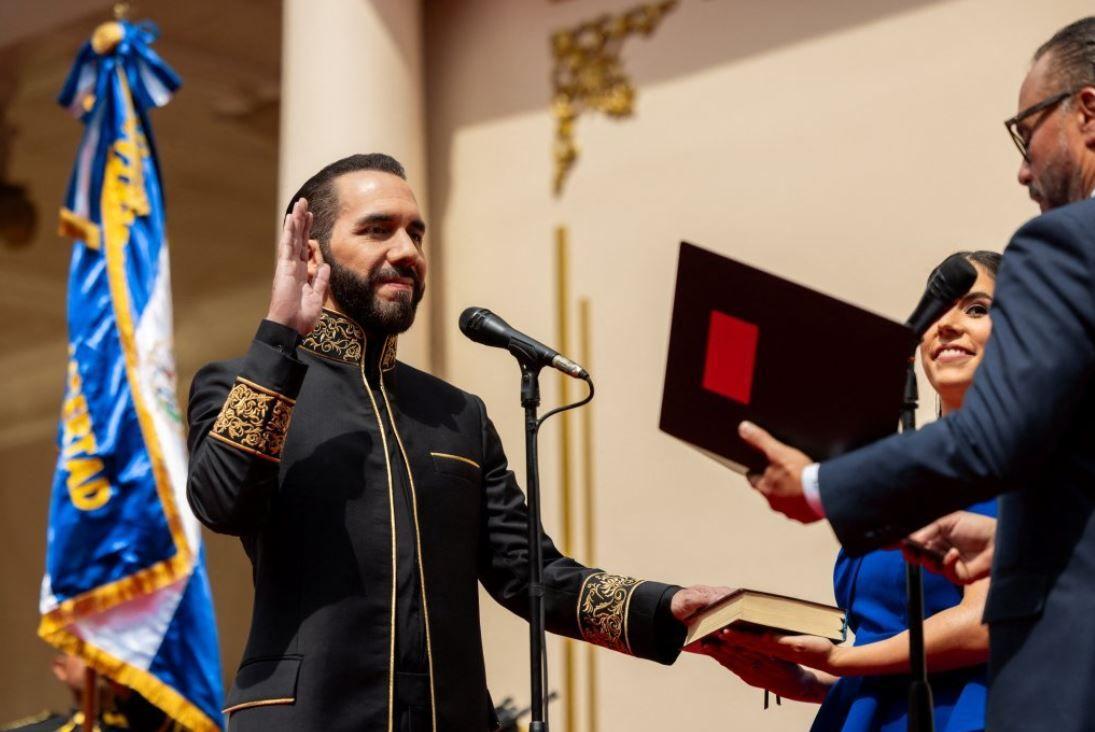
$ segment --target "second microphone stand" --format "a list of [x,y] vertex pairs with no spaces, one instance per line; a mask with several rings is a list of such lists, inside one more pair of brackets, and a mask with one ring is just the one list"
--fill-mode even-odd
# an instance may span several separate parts
[[525,354],[519,347],[511,346],[510,350],[518,359],[521,371],[521,402],[525,414],[526,474],[526,487],[528,511],[529,572],[529,620],[530,640],[531,718],[527,732],[548,732],[546,708],[546,657],[543,573],[543,529],[542,525],[538,461],[538,431],[543,422],[557,413],[581,406],[592,400],[594,392],[592,379],[584,378],[590,392],[583,400],[551,410],[539,419],[536,414],[540,403],[539,374],[542,367],[532,354]]
[[[906,576],[909,631],[909,658],[910,670],[908,731],[913,732],[934,732],[932,691],[928,683],[923,628],[924,615],[923,582],[920,564],[906,562]],[[900,421],[902,433],[916,430],[916,411],[918,404],[918,390],[914,362],[910,359],[907,372],[904,398]]]

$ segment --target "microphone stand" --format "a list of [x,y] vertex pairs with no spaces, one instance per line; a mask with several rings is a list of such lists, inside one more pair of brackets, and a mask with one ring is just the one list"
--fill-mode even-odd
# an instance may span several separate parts
[[525,413],[526,484],[528,515],[529,569],[529,605],[531,700],[531,719],[528,732],[548,732],[545,705],[545,621],[543,599],[543,559],[542,554],[543,532],[541,518],[537,436],[540,422],[537,417],[537,409],[540,403],[539,374],[541,366],[531,366],[529,360],[518,356],[521,372],[521,403]]
[[592,400],[594,393],[593,381],[587,375],[584,379],[589,389],[588,395],[580,401],[552,409],[538,419],[537,412],[540,402],[539,374],[543,366],[534,352],[527,351],[521,343],[511,343],[509,349],[519,362],[521,373],[521,402],[525,415],[526,471],[526,489],[528,509],[529,573],[529,629],[531,694],[530,698],[531,718],[527,732],[548,732],[546,704],[550,699],[545,693],[545,682],[547,662],[546,654],[543,573],[543,530],[541,514],[538,455],[538,432],[541,425],[551,416],[583,405]]
[[[906,562],[907,601],[909,626],[909,644],[910,682],[908,695],[909,713],[907,729],[911,732],[934,732],[933,707],[932,693],[927,674],[923,629],[924,611],[923,582],[920,564]],[[904,397],[900,421],[902,433],[914,431],[916,427],[916,411],[918,403],[918,390],[913,358],[909,360],[907,372]]]

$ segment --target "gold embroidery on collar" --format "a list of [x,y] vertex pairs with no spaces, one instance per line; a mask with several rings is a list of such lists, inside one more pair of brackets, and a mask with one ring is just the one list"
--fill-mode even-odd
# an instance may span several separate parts
[[236,382],[229,394],[210,432],[210,436],[234,447],[271,461],[279,461],[284,442],[290,423],[294,400],[258,385],[240,377]]
[[[334,311],[324,310],[318,324],[301,342],[301,346],[319,356],[346,363],[361,363],[365,350],[366,338],[364,330],[354,321]],[[393,335],[386,337],[380,356],[380,366],[382,371],[389,371],[395,367],[397,352],[397,337]]]
[[397,336],[391,335],[386,337],[380,361],[382,371],[389,371],[395,366],[397,349]]
[[361,361],[364,349],[365,337],[363,329],[352,320],[334,312],[324,310],[316,327],[303,339],[301,346],[321,356],[349,363],[357,363]]
[[600,572],[588,576],[582,586],[579,597],[578,610],[578,621],[582,637],[585,641],[630,655],[631,651],[627,631],[627,612],[632,593],[643,581],[632,578]]

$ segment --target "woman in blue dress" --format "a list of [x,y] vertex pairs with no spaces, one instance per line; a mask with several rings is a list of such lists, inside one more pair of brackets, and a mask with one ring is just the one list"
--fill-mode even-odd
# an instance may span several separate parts
[[[837,604],[847,610],[848,624],[855,636],[852,647],[836,646],[824,639],[808,636],[791,637],[759,636],[723,630],[721,642],[702,649],[751,685],[765,688],[785,698],[822,703],[811,732],[904,732],[907,728],[909,665],[904,557],[899,550],[881,550],[853,559],[840,550],[834,570],[834,588]],[[924,637],[934,703],[935,729],[939,732],[977,732],[984,729],[988,632],[981,620],[989,579],[958,587],[937,574],[924,573],[925,618]],[[989,313],[1000,255],[992,252],[962,252],[978,271],[978,278],[970,291],[923,336],[920,351],[924,370],[938,396],[942,415],[960,408],[991,331]],[[995,502],[972,505],[970,510],[995,517]]]

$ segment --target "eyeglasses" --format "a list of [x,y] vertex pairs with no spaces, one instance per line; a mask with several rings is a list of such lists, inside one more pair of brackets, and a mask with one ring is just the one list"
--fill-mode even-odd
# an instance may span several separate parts
[[1024,132],[1019,126],[1021,122],[1031,116],[1054,107],[1085,87],[1076,88],[1061,92],[1045,99],[1023,110],[1013,117],[1004,122],[1012,140],[1027,163],[1031,162],[1028,149],[1029,139],[1034,129]]

